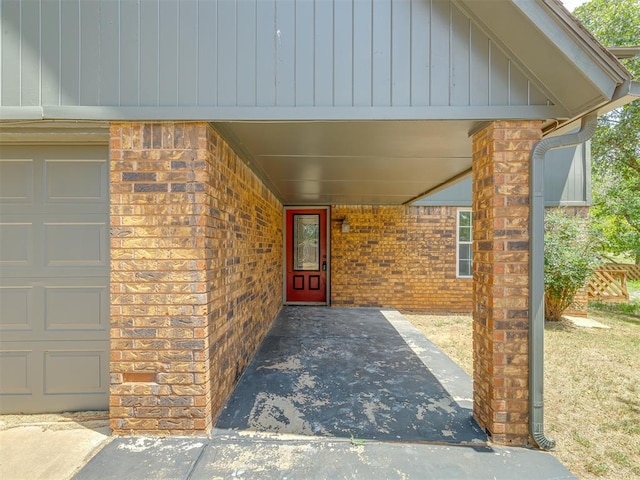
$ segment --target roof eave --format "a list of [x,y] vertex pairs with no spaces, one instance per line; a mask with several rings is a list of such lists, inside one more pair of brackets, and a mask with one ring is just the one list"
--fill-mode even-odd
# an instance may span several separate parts
[[612,79],[618,79],[618,83],[622,83],[626,80],[632,78],[630,73],[620,62],[613,52],[602,45],[581,23],[574,15],[569,12],[559,0],[541,0],[562,22],[564,26],[572,32],[582,41],[583,45],[593,58],[601,65],[603,69],[607,70]]
[[543,128],[543,132],[545,136],[549,134],[553,136],[560,134],[567,133],[573,129],[577,128],[582,117],[594,112],[599,116],[604,115],[617,108],[619,108],[632,102],[640,100],[640,81],[627,80],[624,83],[617,87],[611,99],[597,105],[593,105],[589,110],[579,115],[560,121],[555,121],[549,120]]
[[452,0],[468,15],[486,31],[492,32],[494,41],[507,52],[508,56],[518,62],[521,69],[537,83],[537,87],[548,94],[555,104],[563,106],[568,115],[554,117],[555,121],[581,116],[611,102],[620,86],[633,79],[631,75],[611,52],[604,47],[556,0]]
[[612,98],[608,103],[598,109],[598,115],[605,114],[615,109],[640,99],[640,81],[636,81],[628,79],[616,89]]

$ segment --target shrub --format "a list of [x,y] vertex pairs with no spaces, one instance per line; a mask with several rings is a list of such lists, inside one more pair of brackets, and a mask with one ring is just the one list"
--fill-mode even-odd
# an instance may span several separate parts
[[545,214],[545,252],[544,256],[545,298],[545,320],[560,321],[563,312],[572,305],[575,295],[585,284],[599,263],[600,243],[589,229],[588,220],[580,217],[568,215],[562,210],[551,210]]

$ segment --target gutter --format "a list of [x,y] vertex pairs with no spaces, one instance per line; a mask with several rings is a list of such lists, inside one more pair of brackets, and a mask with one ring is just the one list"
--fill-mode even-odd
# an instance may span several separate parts
[[541,139],[531,151],[530,174],[530,201],[531,209],[529,226],[530,230],[529,292],[529,433],[540,449],[547,450],[555,449],[556,441],[545,436],[544,431],[543,401],[544,345],[544,214],[545,210],[543,185],[545,156],[550,150],[578,145],[587,141],[594,135],[597,124],[597,113],[591,112],[581,119],[581,126],[579,132]]
[[617,59],[621,59],[632,58],[640,55],[640,46],[616,46],[614,47],[607,47],[608,51],[614,55]]

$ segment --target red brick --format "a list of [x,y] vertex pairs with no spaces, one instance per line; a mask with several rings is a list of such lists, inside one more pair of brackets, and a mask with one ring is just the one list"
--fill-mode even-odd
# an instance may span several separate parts
[[134,382],[139,383],[148,383],[156,381],[156,374],[149,372],[128,372],[123,374],[123,381],[126,383]]

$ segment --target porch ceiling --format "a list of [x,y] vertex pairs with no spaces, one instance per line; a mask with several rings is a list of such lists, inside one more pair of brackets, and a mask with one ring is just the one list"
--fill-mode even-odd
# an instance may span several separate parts
[[474,121],[317,121],[313,122],[217,122],[213,125],[251,165],[286,205],[373,204],[402,204],[469,170],[471,166],[471,140],[469,134]]

